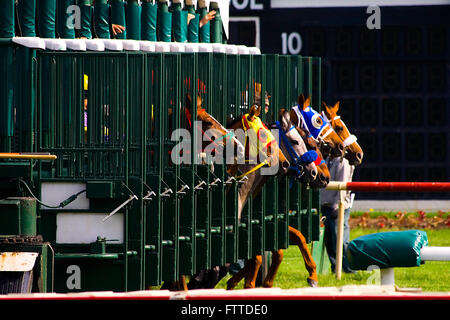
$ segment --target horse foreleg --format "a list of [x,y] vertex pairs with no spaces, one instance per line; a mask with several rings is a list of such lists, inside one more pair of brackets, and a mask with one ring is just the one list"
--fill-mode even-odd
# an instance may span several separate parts
[[273,283],[280,265],[283,259],[283,250],[279,249],[278,251],[273,251],[272,254],[272,262],[267,274],[265,278],[263,283],[263,287],[271,288],[273,285]]
[[318,280],[316,269],[316,265],[309,250],[307,246],[306,240],[299,230],[296,229],[289,226],[289,237],[292,242],[299,247],[305,263],[305,266],[309,274],[308,281],[309,285],[313,287],[317,286]]
[[262,263],[262,257],[263,256],[259,255],[254,257],[254,258],[249,260],[250,264],[250,267],[245,277],[244,289],[245,288],[255,288],[257,275]]
[[187,291],[188,289],[185,276],[184,275],[180,275],[180,278],[178,282],[178,289],[183,291]]
[[[251,259],[247,260],[244,267],[240,270],[227,281],[227,290],[231,290],[236,287],[239,282],[245,277],[245,281],[244,288],[252,288],[252,280],[253,280],[253,288],[255,287],[256,277],[257,273],[262,262],[262,256],[258,256]],[[257,267],[256,274],[253,279],[254,272]]]

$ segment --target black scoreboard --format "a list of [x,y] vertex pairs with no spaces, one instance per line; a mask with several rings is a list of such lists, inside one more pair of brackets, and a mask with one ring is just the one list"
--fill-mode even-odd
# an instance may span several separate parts
[[[377,13],[363,0],[332,1],[326,0],[283,1],[231,0],[230,13],[230,43],[259,46],[263,53],[294,54],[322,57],[322,97],[329,105],[341,100],[340,114],[347,125],[356,136],[365,153],[363,163],[355,170],[354,181],[450,181],[450,1],[431,0],[423,1],[423,5],[410,6],[406,0],[391,0],[389,6],[382,6],[380,1],[371,1],[370,6],[380,2]],[[357,199],[414,199],[449,198],[448,194],[359,193]],[[379,29],[371,23],[374,18],[379,18]]]

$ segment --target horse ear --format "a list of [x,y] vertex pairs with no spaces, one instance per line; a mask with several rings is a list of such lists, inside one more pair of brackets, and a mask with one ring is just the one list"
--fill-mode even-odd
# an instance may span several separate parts
[[309,97],[304,101],[303,106],[303,110],[304,110],[308,107],[310,106],[310,97]]
[[190,95],[188,94],[190,93],[186,93],[185,100],[185,107],[190,110],[192,109],[192,99]]
[[259,116],[260,112],[260,107],[259,109],[257,105],[252,105],[252,106],[248,114],[248,119],[249,121],[253,121],[253,118]]
[[335,110],[336,115],[339,109],[340,103],[340,101],[337,101],[333,108],[334,110],[335,108]]
[[298,97],[297,102],[299,106],[303,106],[304,101],[305,99],[303,93],[301,93]]
[[197,109],[200,109],[202,105],[202,99],[200,94],[198,94],[197,99]]
[[325,106],[325,112],[327,116],[329,119],[333,119],[337,114],[337,112],[339,108],[339,102],[337,102],[334,106],[330,107],[326,105]]
[[290,111],[289,109],[290,119],[291,123],[295,125],[296,126],[298,125],[299,121],[299,120],[296,113],[292,108]]

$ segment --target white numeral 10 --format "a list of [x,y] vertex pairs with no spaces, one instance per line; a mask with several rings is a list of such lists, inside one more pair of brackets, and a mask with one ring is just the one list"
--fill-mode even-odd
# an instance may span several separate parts
[[285,32],[281,34],[282,42],[282,54],[299,54],[301,50],[302,46],[302,42],[300,34],[296,32],[293,32],[289,34],[289,35]]

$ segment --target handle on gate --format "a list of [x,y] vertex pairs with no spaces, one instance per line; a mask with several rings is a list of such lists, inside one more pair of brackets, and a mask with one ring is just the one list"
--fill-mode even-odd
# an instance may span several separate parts
[[206,185],[206,182],[204,180],[200,180],[202,181],[193,188],[196,190],[203,190],[202,185]]
[[170,188],[165,188],[165,191],[160,194],[160,197],[170,197],[170,194],[173,194],[173,190]]
[[213,181],[213,182],[208,185],[211,186],[216,186],[218,185],[216,184],[221,182],[221,179],[217,178]]
[[241,183],[245,183],[246,180],[248,180],[248,176],[244,176],[236,182]]
[[141,199],[144,200],[152,200],[152,197],[156,196],[156,193],[153,191],[148,191],[146,195]]
[[133,194],[134,195],[130,195],[130,197],[118,207],[109,214],[109,215],[102,219],[103,222],[110,218],[112,216],[116,213],[122,208],[130,202],[134,200],[138,200],[138,198],[137,196]]
[[226,180],[228,181],[225,181],[225,184],[231,184],[236,181],[235,177],[231,176]]
[[183,191],[187,189],[188,190],[190,189],[188,185],[186,184],[184,185],[183,185],[181,189],[177,191],[177,194],[185,194],[187,193]]

